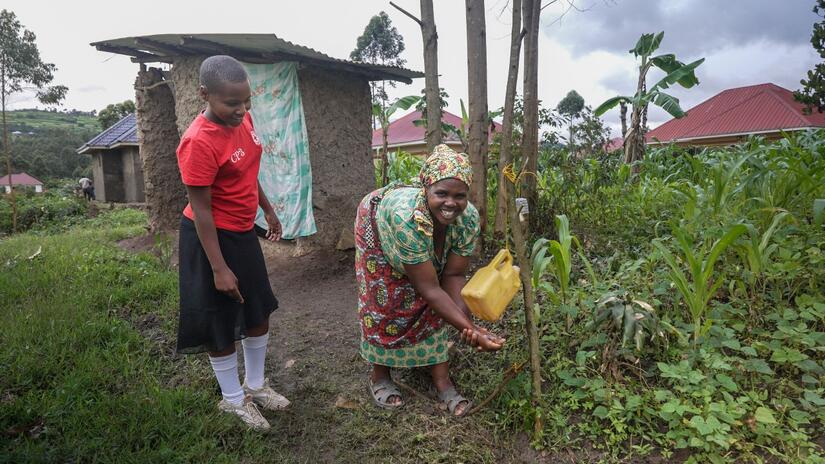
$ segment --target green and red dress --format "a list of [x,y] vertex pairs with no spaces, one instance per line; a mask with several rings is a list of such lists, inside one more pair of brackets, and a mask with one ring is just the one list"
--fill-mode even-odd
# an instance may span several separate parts
[[471,203],[454,223],[448,226],[442,256],[436,256],[432,237],[433,221],[425,200],[422,187],[389,186],[370,193],[359,204],[355,225],[356,257],[355,264],[359,295],[358,307],[361,332],[361,356],[370,363],[394,367],[415,367],[432,365],[447,362],[447,332],[442,318],[434,312],[416,291],[404,271],[403,264],[419,264],[430,260],[440,278],[448,254],[453,253],[462,256],[471,256],[479,231],[479,213]]

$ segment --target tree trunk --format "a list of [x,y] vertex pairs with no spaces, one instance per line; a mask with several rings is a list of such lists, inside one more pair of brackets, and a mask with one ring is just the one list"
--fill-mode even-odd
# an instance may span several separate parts
[[0,78],[0,86],[3,86],[0,90],[0,104],[2,111],[3,139],[3,145],[6,161],[6,169],[8,177],[9,196],[12,209],[12,233],[15,233],[17,229],[17,207],[15,194],[13,186],[12,175],[12,171],[11,152],[8,137],[6,107],[6,88],[5,69],[3,69]]
[[470,191],[470,200],[480,212],[481,242],[482,247],[487,230],[487,179],[488,135],[487,67],[485,9],[484,0],[465,0],[466,14],[468,74],[468,152],[473,172],[473,184]]
[[[525,319],[525,329],[528,340],[528,348],[531,370],[531,401],[534,411],[540,405],[541,395],[541,365],[539,351],[539,342],[535,309],[535,297],[532,285],[532,267],[523,226],[519,218],[519,213],[515,205],[515,185],[506,180],[504,184],[508,190],[509,214],[514,246],[516,251],[522,284]],[[539,436],[543,428],[543,424],[539,415],[536,413],[534,425],[534,438]]]
[[[504,168],[511,162],[513,114],[519,63],[519,54],[522,40],[528,32],[520,30],[521,0],[512,0],[513,18],[511,34],[510,64],[505,99],[501,145],[501,156],[499,164],[499,195],[497,199],[497,228],[500,224],[503,237],[506,230],[506,217],[509,217],[513,240],[520,269],[524,302],[525,320],[525,330],[528,340],[528,348],[531,370],[531,401],[534,411],[541,402],[541,369],[537,323],[534,312],[535,297],[531,279],[532,271],[523,227],[519,219],[519,213],[515,207],[516,185],[503,175]],[[534,437],[538,436],[543,427],[540,416],[536,415],[534,426]]]
[[571,155],[574,151],[574,141],[573,118],[571,115],[569,122],[569,128],[568,147],[568,151]]
[[498,170],[498,189],[496,201],[496,209],[494,231],[494,236],[498,239],[505,238],[508,204],[508,190],[505,185],[508,181],[504,175],[504,168],[512,162],[512,136],[514,105],[518,75],[521,44],[524,34],[521,28],[521,0],[512,0],[513,11],[511,33],[511,43],[508,76],[506,87]]
[[[645,110],[644,105],[633,105],[632,108],[630,127],[626,135],[625,146],[625,157],[624,162],[627,164],[632,164],[632,174],[638,174],[640,167],[635,163],[644,158],[644,136],[642,126],[643,113]],[[638,78],[636,96],[642,95],[645,90],[646,84],[646,74],[649,68],[649,64],[643,59],[640,69]]]
[[383,120],[383,115],[382,117],[382,144],[381,161],[382,165],[381,170],[382,187],[387,185],[389,181],[388,180],[388,121]]
[[533,174],[524,176],[525,188],[524,195],[528,200],[530,208],[535,210],[537,198],[536,189],[536,177],[538,149],[538,40],[541,4],[541,0],[524,0],[522,13],[524,25],[527,32],[525,39],[524,52],[523,100],[524,114],[524,126],[521,155],[526,160],[525,171]]
[[438,78],[437,33],[434,18],[433,0],[421,0],[421,27],[424,49],[425,85],[425,91],[427,114],[426,140],[428,153],[432,152],[435,146],[442,143],[440,89]]
[[621,100],[620,105],[620,109],[621,131],[621,136],[623,140],[626,136],[627,132],[627,103]]

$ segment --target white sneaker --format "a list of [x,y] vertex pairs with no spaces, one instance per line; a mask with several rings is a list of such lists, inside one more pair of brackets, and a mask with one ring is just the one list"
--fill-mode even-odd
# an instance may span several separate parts
[[252,398],[248,395],[246,395],[241,405],[235,405],[222,399],[218,404],[218,409],[224,412],[231,413],[237,416],[248,426],[252,429],[257,431],[264,432],[270,430],[270,425],[260,412]]
[[265,409],[276,411],[284,409],[289,406],[290,402],[288,399],[276,392],[269,386],[269,379],[267,378],[260,389],[254,390],[248,387],[244,383],[243,388],[245,393],[252,398],[255,404]]

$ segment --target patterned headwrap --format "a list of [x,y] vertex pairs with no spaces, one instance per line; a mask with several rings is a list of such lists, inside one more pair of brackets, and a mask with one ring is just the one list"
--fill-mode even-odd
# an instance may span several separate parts
[[472,182],[472,169],[466,154],[456,152],[444,143],[436,146],[432,154],[427,159],[419,174],[419,182],[422,188],[418,195],[415,209],[413,213],[413,218],[417,225],[417,229],[430,238],[433,233],[433,221],[429,210],[427,206],[425,189],[430,186],[442,180],[453,178],[460,180],[469,187]]
[[462,153],[457,153],[444,143],[436,146],[433,152],[427,159],[419,174],[419,180],[423,187],[427,187],[439,181],[450,178],[455,178],[462,181],[469,186],[472,184],[472,170],[468,159],[466,155]]

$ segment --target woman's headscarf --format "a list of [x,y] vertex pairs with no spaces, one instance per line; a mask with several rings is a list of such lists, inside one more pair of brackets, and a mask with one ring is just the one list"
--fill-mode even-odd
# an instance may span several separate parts
[[445,144],[439,144],[425,162],[419,174],[419,180],[423,187],[428,187],[433,184],[442,180],[450,178],[455,178],[470,186],[472,182],[472,170],[466,154],[456,152]]
[[419,182],[422,188],[418,195],[417,204],[413,214],[413,218],[417,225],[417,229],[430,238],[433,233],[433,221],[427,205],[425,189],[442,180],[453,178],[460,180],[469,187],[472,182],[472,169],[466,154],[456,152],[445,144],[437,145],[425,162],[419,174]]

